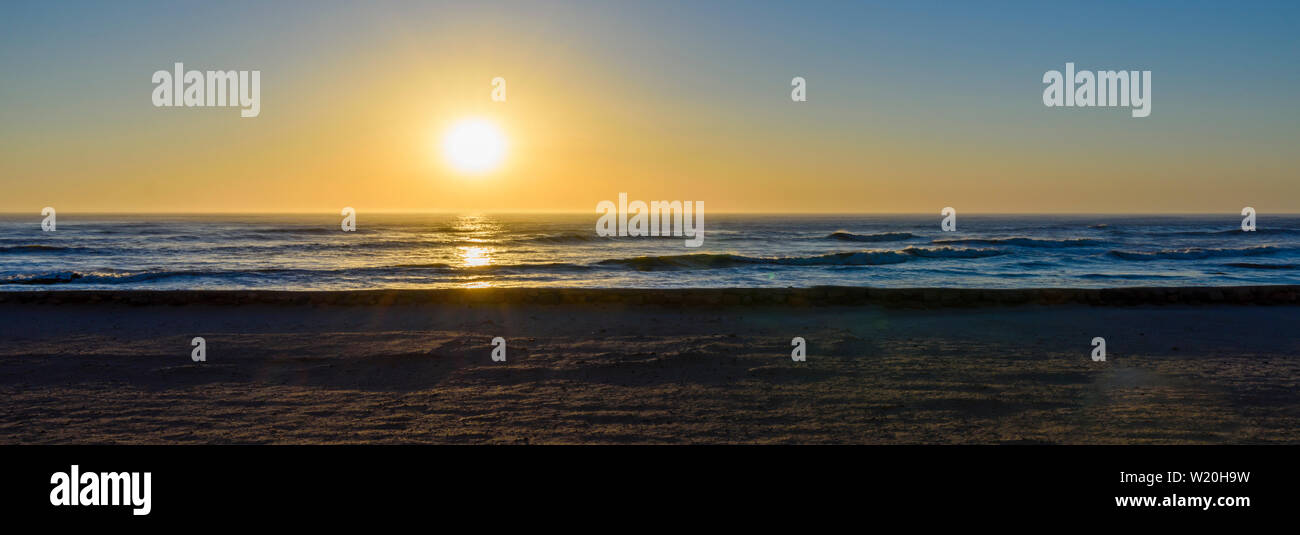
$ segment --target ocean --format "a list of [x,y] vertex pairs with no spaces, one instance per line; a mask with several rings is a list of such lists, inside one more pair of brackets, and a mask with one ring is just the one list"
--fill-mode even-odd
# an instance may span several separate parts
[[56,232],[43,232],[39,214],[0,216],[0,291],[75,289],[237,289],[324,290],[396,288],[539,287],[695,288],[700,287],[803,287],[823,285],[890,287],[1032,288],[1043,287],[1206,286],[1300,284],[1300,216],[1259,215],[1257,232],[1242,232],[1237,214],[1152,216],[1082,215],[958,215],[957,231],[941,232],[939,215],[706,215],[704,246],[686,249],[683,237],[597,237],[596,214],[544,215],[383,215],[360,213],[355,233],[341,231],[339,215],[59,215]]

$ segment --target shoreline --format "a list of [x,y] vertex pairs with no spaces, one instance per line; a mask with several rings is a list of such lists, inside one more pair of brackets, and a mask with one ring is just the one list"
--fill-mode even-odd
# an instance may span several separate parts
[[831,286],[800,288],[679,288],[670,289],[568,288],[543,287],[533,288],[319,290],[303,291],[281,290],[76,290],[0,291],[0,303],[57,305],[62,304],[117,303],[142,306],[199,304],[236,306],[253,304],[355,306],[428,304],[569,304],[602,303],[631,305],[702,306],[769,305],[778,306],[836,306],[879,305],[888,307],[931,308],[1071,304],[1101,306],[1184,305],[1300,305],[1300,285],[1269,285],[1263,286],[1193,287],[1125,287],[1100,289],[1066,288],[995,289],[946,288],[886,288]]

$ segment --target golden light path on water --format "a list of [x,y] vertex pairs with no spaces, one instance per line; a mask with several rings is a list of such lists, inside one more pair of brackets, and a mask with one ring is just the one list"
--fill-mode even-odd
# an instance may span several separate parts
[[[465,241],[477,243],[488,243],[492,237],[500,231],[500,224],[487,217],[476,215],[458,217],[454,225],[455,232],[466,234]],[[495,248],[488,246],[459,246],[457,253],[461,266],[471,268],[493,265]],[[484,288],[493,286],[491,280],[473,280],[465,283],[464,288]]]

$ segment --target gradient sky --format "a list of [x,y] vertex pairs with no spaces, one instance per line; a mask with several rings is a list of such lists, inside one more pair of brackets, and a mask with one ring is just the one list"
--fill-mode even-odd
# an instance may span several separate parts
[[[610,2],[5,2],[0,13],[0,211],[38,213],[45,205],[69,212],[330,212],[352,205],[359,211],[593,211],[597,203],[627,191],[632,199],[703,200],[711,211],[786,212],[937,212],[946,205],[964,212],[1236,212],[1249,204],[1262,212],[1300,212],[1300,5],[1294,2]],[[1062,69],[1068,60],[1087,70],[1152,70],[1154,98],[1151,117],[1135,119],[1122,109],[1045,108],[1041,102],[1043,72]],[[261,116],[244,120],[230,108],[154,108],[150,75],[179,61],[196,70],[262,70]],[[487,176],[469,177],[450,170],[438,152],[440,134],[451,122],[464,117],[486,117],[501,125],[511,144],[504,168]],[[490,80],[499,75],[508,81],[508,103],[490,102]],[[808,103],[790,102],[790,78],[808,79]]]

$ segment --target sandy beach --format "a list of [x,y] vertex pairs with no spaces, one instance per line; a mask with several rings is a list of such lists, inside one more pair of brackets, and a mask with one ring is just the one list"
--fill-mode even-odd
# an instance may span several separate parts
[[[1300,338],[1294,334],[1300,310],[1295,286],[1245,288],[1085,290],[877,290],[838,288],[791,290],[517,290],[324,292],[9,292],[0,295],[0,444],[145,443],[649,443],[654,444],[753,443],[949,444],[954,443],[1300,443]],[[190,340],[199,335],[207,340],[207,363],[192,363]],[[1090,340],[1105,336],[1109,359],[1092,362]],[[790,360],[792,337],[807,339],[807,362]],[[491,361],[492,337],[507,339],[507,362]]]

